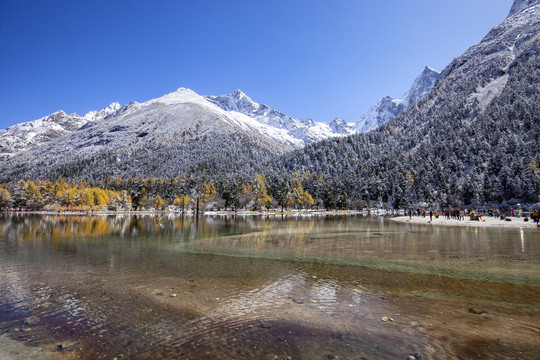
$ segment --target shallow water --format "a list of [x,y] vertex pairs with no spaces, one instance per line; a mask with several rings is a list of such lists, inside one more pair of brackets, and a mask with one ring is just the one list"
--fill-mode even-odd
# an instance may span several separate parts
[[31,345],[47,347],[64,355],[89,359],[109,358],[152,359],[168,358],[211,359],[287,359],[403,359],[415,355],[424,359],[467,358],[535,358],[540,351],[540,232],[536,229],[501,229],[405,225],[374,217],[207,217],[200,219],[159,216],[2,216],[0,223],[0,331]]

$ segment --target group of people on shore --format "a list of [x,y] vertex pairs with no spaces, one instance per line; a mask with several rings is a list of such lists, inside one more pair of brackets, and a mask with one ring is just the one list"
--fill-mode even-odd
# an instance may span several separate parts
[[[405,211],[405,215],[412,219],[412,216],[423,217],[429,216],[431,222],[434,217],[438,219],[441,213],[447,219],[458,220],[463,221],[467,215],[471,221],[472,220],[481,221],[484,216],[496,217],[506,221],[509,216],[514,217],[518,216],[520,217],[524,216],[525,221],[528,221],[528,217],[520,211],[518,212],[513,209],[506,211],[498,209],[481,210],[465,209],[448,209],[441,211],[430,209],[432,210],[420,209],[409,209]],[[540,220],[540,210],[533,210],[530,214],[530,219],[538,224]]]
[[[435,210],[416,209],[416,210],[410,209],[406,210],[406,214],[411,218],[412,216],[423,217],[429,216],[432,222],[433,217],[438,218],[440,217],[439,211]],[[469,215],[475,211],[471,210],[449,209],[442,211],[446,219],[464,220],[464,215]]]

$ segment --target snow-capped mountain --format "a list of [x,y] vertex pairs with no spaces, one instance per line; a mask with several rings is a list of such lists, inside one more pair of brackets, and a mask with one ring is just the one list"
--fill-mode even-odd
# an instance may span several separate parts
[[120,107],[114,106],[117,110],[105,118],[89,121],[77,129],[13,155],[0,162],[0,176],[3,181],[24,176],[49,178],[54,179],[61,175],[67,177],[146,176],[180,176],[187,173],[207,174],[217,171],[227,171],[251,164],[253,169],[272,154],[279,154],[301,145],[302,141],[289,137],[285,131],[263,124],[241,113],[225,111],[189,89],[181,88],[174,92],[142,103],[134,102]]
[[[217,96],[201,96],[189,89],[181,88],[176,91],[142,103],[134,102],[121,106],[117,102],[99,112],[91,112],[82,117],[75,114],[69,115],[60,112],[36,121],[17,125],[5,130],[0,138],[2,144],[11,144],[18,138],[20,147],[4,146],[4,163],[0,162],[4,180],[16,176],[13,172],[29,174],[39,177],[55,178],[60,175],[73,176],[74,171],[92,172],[88,164],[98,163],[110,171],[109,175],[119,175],[175,176],[184,172],[216,171],[225,166],[232,168],[252,163],[254,168],[264,163],[263,159],[295,149],[301,148],[311,142],[334,136],[342,136],[353,132],[353,127],[338,119],[329,124],[309,120],[295,119],[265,105],[257,104],[239,90],[227,95]],[[58,129],[57,123],[67,123],[52,135],[39,137],[35,134],[51,133],[50,129]],[[32,129],[27,132],[20,129]]]
[[39,145],[78,129],[82,126],[88,123],[103,119],[108,116],[115,113],[121,106],[116,102],[99,111],[91,111],[82,116],[75,114],[77,113],[67,114],[61,110],[52,114],[36,120],[24,123],[17,124],[0,131],[0,159],[9,157],[14,154]]
[[[69,114],[59,111],[40,119],[15,125],[0,131],[0,159],[6,159],[16,154],[43,144],[74,131],[86,125],[108,118],[112,121],[121,121],[128,114],[150,108],[154,104],[170,105],[190,103],[197,104],[210,111],[219,114],[219,118],[224,119],[271,142],[275,142],[279,147],[288,150],[301,148],[307,144],[331,137],[344,136],[371,130],[391,120],[428,93],[436,81],[438,73],[427,66],[401,99],[382,98],[364,115],[355,123],[348,123],[341,119],[335,119],[329,123],[291,117],[264,104],[256,103],[239,89],[229,94],[214,96],[201,96],[188,89],[181,88],[174,92],[142,103],[132,102],[123,106],[116,102],[99,111],[91,111],[82,116],[75,113]],[[180,113],[176,115],[188,124],[193,122]],[[152,114],[145,114],[150,119]]]
[[[227,119],[227,122],[254,133],[287,149],[300,148],[309,143],[330,137],[347,135],[355,133],[354,124],[348,124],[341,120],[335,120],[331,123],[316,122],[310,119],[299,119],[293,118],[263,104],[256,103],[241,91],[237,90],[230,94],[215,96],[201,96],[188,89],[181,88],[176,91],[158,98],[149,100],[143,103],[133,102],[126,105],[121,105],[116,102],[99,111],[91,111],[83,116],[74,113],[69,115],[61,111],[34,121],[15,125],[0,131],[0,159],[9,157],[15,154],[40,145],[92,123],[97,122],[107,117],[112,117],[111,122],[119,121],[135,111],[143,111],[156,104],[169,105],[174,105],[191,103],[199,105],[209,111],[218,114],[220,119]],[[179,109],[178,117],[183,119],[186,124],[191,124],[193,119],[189,119],[179,113],[183,110]],[[145,115],[150,119],[152,114]]]
[[368,132],[382,125],[396,117],[419,100],[427,95],[436,83],[440,73],[433,69],[426,66],[420,75],[416,78],[411,86],[403,95],[400,99],[394,99],[388,96],[381,98],[363,115],[356,121],[356,130],[360,133]]
[[335,134],[341,134],[345,135],[354,134],[356,133],[355,124],[353,123],[348,123],[344,120],[340,118],[336,118],[331,122],[329,124],[330,127],[334,133]]
[[131,143],[126,137],[136,136],[137,141],[152,139],[160,140],[178,137],[184,138],[191,136],[198,137],[204,135],[208,136],[214,133],[224,134],[234,132],[238,132],[257,139],[268,146],[286,149],[302,146],[302,141],[290,136],[283,130],[259,122],[250,117],[235,111],[225,111],[188,88],[180,88],[175,91],[158,98],[141,103],[135,102],[120,107],[104,121],[90,121],[67,137],[62,138],[62,143],[71,140],[76,140],[77,148],[93,147],[97,149],[104,146],[104,150],[113,150],[124,147],[126,143]]
[[215,104],[225,111],[240,113],[254,119],[260,123],[266,125],[285,131],[288,136],[295,139],[303,141],[302,146],[310,143],[330,137],[353,134],[355,131],[353,124],[336,124],[332,123],[316,122],[310,119],[303,119],[293,118],[264,104],[259,104],[250,99],[246,94],[239,90],[235,90],[233,93],[219,96],[205,96],[207,100]]

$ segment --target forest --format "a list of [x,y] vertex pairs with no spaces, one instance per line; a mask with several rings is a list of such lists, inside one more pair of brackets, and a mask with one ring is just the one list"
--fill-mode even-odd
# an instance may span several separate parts
[[54,182],[41,180],[33,181],[21,180],[14,185],[0,186],[0,209],[11,209],[37,211],[41,210],[48,211],[99,211],[160,210],[173,209],[182,213],[191,210],[258,210],[274,208],[312,208],[315,204],[312,196],[302,188],[303,175],[296,173],[288,182],[286,187],[269,189],[264,175],[256,174],[252,180],[247,182],[238,182],[229,187],[224,187],[224,183],[217,186],[210,180],[199,184],[194,179],[187,177],[176,179],[147,179],[131,178],[124,180],[120,178],[112,178],[102,184],[83,182],[68,182],[62,177]]

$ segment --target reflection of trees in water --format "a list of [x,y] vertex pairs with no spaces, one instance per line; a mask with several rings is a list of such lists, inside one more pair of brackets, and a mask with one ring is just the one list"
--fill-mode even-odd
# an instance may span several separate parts
[[204,239],[199,243],[190,244],[195,247],[200,246],[206,249],[224,249],[238,251],[266,251],[283,250],[289,252],[303,252],[311,237],[313,232],[316,228],[316,220],[312,219],[292,219],[288,218],[268,219],[236,217],[231,217],[223,223],[221,228],[212,227],[213,234],[205,233]]
[[6,230],[16,236],[24,240],[47,240],[53,242],[62,242],[66,238],[81,237],[95,238],[114,233],[121,233],[129,219],[122,219],[103,217],[81,216],[45,215],[39,216],[31,215],[33,216],[13,216],[0,222],[6,226]]
[[156,242],[163,242],[192,241],[204,239],[211,239],[231,233],[231,229],[237,227],[243,231],[253,226],[252,222],[233,218],[219,217],[206,217],[198,219],[191,217],[156,215],[144,215],[84,216],[57,214],[50,215],[20,214],[14,214],[0,217],[0,234],[12,236],[15,240],[30,241],[46,241],[52,243],[61,243],[67,240],[96,241],[108,239],[112,236],[129,237]]
[[458,259],[474,259],[478,257],[505,258],[511,254],[538,253],[537,242],[528,240],[532,233],[525,231],[522,242],[519,230],[422,226],[412,228],[381,223],[374,221],[360,221],[356,218],[339,218],[335,219],[278,217],[265,218],[238,216],[206,216],[201,218],[161,215],[76,216],[59,214],[49,215],[26,215],[0,216],[0,236],[11,241],[46,242],[53,244],[64,244],[68,242],[96,242],[119,238],[132,239],[149,244],[183,244],[191,248],[218,249],[230,251],[262,251],[292,253],[310,256],[326,255],[406,261],[422,260],[454,262]]

